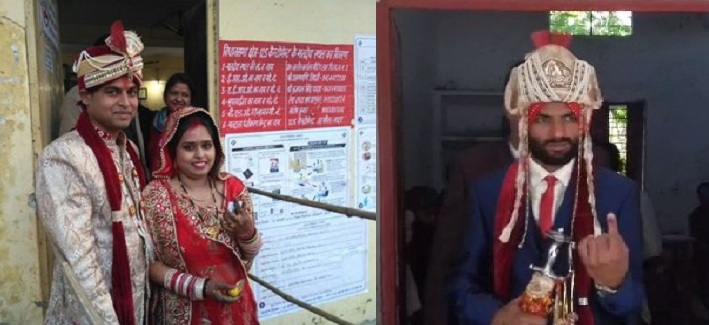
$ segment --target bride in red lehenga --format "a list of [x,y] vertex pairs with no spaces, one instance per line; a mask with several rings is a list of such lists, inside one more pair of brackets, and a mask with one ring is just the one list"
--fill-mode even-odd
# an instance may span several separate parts
[[247,325],[259,324],[256,305],[251,287],[247,278],[247,271],[262,245],[259,234],[254,225],[252,202],[244,184],[234,176],[218,172],[225,159],[219,141],[218,127],[207,111],[201,108],[187,107],[174,112],[169,116],[163,138],[160,143],[160,168],[153,173],[154,179],[143,192],[143,207],[155,248],[156,260],[150,267],[150,279],[155,283],[151,306],[152,324],[224,324]]

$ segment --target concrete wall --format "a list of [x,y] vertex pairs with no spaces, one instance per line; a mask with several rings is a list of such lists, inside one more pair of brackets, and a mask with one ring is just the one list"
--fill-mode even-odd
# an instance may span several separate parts
[[[33,170],[39,149],[53,136],[52,105],[59,100],[61,71],[58,52],[48,52],[49,41],[44,38],[38,24],[35,6],[37,1],[20,2],[7,0],[0,0],[0,91],[3,95],[0,99],[0,194],[0,272],[0,324],[40,324],[43,318],[42,306],[48,292],[48,276],[46,244],[42,231],[38,226],[32,195],[34,191]],[[50,0],[50,4],[57,5]]]
[[[666,233],[685,231],[687,216],[696,204],[694,191],[699,182],[709,180],[709,136],[706,86],[709,82],[707,58],[709,54],[709,17],[705,14],[662,14],[636,13],[633,18],[633,36],[624,38],[576,37],[572,43],[572,52],[596,66],[605,99],[611,101],[646,100],[645,185],[655,205],[661,229]],[[404,86],[405,182],[406,186],[433,183],[433,176],[424,160],[433,144],[425,132],[432,110],[431,88],[453,83],[460,89],[491,90],[502,91],[502,84],[509,67],[533,48],[529,36],[532,31],[548,28],[547,13],[451,12],[429,12],[403,11],[396,14],[401,33]]]
[[[278,0],[269,2],[237,0],[219,0],[218,30],[219,40],[243,40],[330,44],[352,44],[356,35],[376,35],[375,13],[375,0],[310,0],[294,1]],[[352,323],[359,323],[376,319],[376,227],[373,221],[368,229],[370,241],[368,249],[368,293],[317,306]],[[305,310],[287,315],[263,321],[263,325],[324,324],[329,322]],[[216,94],[211,93],[210,103],[215,103]],[[218,71],[211,67],[209,71]]]

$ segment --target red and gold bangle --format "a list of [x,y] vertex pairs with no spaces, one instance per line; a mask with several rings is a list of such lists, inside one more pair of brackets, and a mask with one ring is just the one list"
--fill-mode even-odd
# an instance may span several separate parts
[[180,295],[188,297],[192,300],[204,300],[204,290],[206,279],[199,277],[174,269],[171,269],[166,272],[163,285],[168,289]]

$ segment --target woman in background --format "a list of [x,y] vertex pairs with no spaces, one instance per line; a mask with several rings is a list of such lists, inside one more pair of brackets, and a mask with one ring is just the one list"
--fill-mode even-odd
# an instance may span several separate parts
[[195,88],[193,82],[187,74],[183,73],[174,73],[166,82],[163,98],[166,106],[156,113],[153,119],[148,139],[147,153],[150,170],[154,172],[160,165],[159,150],[160,142],[165,131],[165,125],[168,118],[171,113],[181,108],[191,106],[192,95]]

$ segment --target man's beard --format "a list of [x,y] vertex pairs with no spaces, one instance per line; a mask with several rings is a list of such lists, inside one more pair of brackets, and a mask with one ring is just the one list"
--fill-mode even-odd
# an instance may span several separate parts
[[[542,142],[531,137],[529,139],[529,147],[532,157],[542,164],[550,166],[564,166],[577,156],[578,148],[579,144],[578,139],[562,138],[553,139]],[[548,145],[553,143],[568,143],[570,148],[568,151],[561,153],[549,152],[544,148]]]

